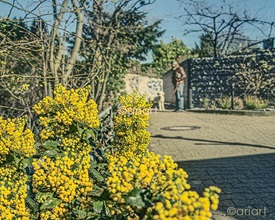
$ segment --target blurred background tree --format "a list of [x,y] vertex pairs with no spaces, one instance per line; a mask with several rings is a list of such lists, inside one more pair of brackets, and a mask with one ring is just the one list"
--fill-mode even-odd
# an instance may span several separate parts
[[[0,29],[0,79],[1,93],[0,114],[6,117],[15,117],[27,113],[32,117],[31,107],[39,100],[46,96],[52,96],[54,86],[60,83],[69,88],[83,87],[87,85],[93,86],[90,96],[98,103],[99,111],[103,110],[104,102],[114,101],[124,88],[124,77],[131,62],[145,60],[147,52],[152,49],[158,38],[162,36],[163,32],[160,28],[160,20],[150,22],[143,8],[155,2],[155,0],[140,1],[120,0],[116,1],[104,0],[85,1],[81,0],[44,1],[36,2],[24,1],[20,4],[16,1],[12,3],[8,1],[0,1],[11,9],[6,16],[1,18]],[[25,17],[11,19],[10,17],[15,10],[22,13]]]

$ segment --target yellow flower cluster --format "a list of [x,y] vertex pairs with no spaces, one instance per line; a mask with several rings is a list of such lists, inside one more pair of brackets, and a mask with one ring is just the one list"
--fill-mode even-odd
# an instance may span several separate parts
[[127,205],[127,195],[137,189],[143,189],[149,192],[151,196],[150,200],[154,205],[147,210],[146,216],[151,219],[162,220],[177,220],[181,219],[186,220],[192,219],[203,220],[210,220],[212,215],[211,210],[216,210],[218,206],[220,189],[216,187],[212,186],[206,189],[202,197],[195,191],[190,190],[191,186],[187,182],[188,174],[175,163],[171,156],[166,155],[162,158],[147,149],[150,139],[149,133],[145,130],[148,125],[149,116],[149,112],[143,110],[150,108],[144,97],[140,96],[133,92],[132,94],[121,97],[120,101],[121,106],[115,119],[115,143],[118,150],[114,155],[108,157],[109,162],[108,167],[110,174],[106,182],[109,192],[114,203],[122,205],[110,205],[111,212],[116,215],[123,213],[131,213],[130,219],[136,219],[135,207]]
[[[197,192],[190,190],[190,186],[187,182],[188,175],[182,168],[178,168],[177,164],[173,160],[170,156],[165,156],[161,159],[160,155],[155,155],[154,153],[147,150],[142,156],[139,155],[128,159],[123,156],[115,157],[110,158],[110,162],[108,168],[111,174],[107,181],[107,186],[113,200],[114,201],[122,204],[126,202],[123,197],[136,188],[148,189],[152,195],[152,201],[156,201],[156,205],[152,210],[153,219],[178,220],[176,219],[194,219],[203,220],[210,219],[212,215],[210,210],[216,210],[218,203],[218,193],[220,193],[220,189],[212,186],[206,189],[203,197],[200,197]],[[163,197],[165,202],[158,201],[159,195]]]
[[157,195],[161,192],[166,191],[166,195],[175,200],[179,199],[178,194],[191,187],[186,180],[188,176],[186,172],[182,169],[176,169],[177,165],[170,156],[165,156],[162,160],[160,155],[157,155],[147,149],[143,154],[137,155],[128,160],[125,156],[111,157],[108,168],[111,174],[107,181],[107,185],[109,190],[111,194],[111,198],[116,201],[123,202],[122,195],[126,194],[135,188],[145,188],[150,190],[153,195]]
[[17,169],[17,167],[12,164],[7,164],[0,167],[0,174],[1,172],[0,179],[0,219],[11,220],[15,219],[22,220],[28,220],[30,215],[27,209],[25,204],[25,200],[27,196],[27,186],[26,184],[27,178],[25,174]]
[[155,206],[153,211],[154,215],[153,214],[153,219],[160,220],[192,220],[190,219],[199,220],[210,220],[212,216],[211,210],[216,210],[218,206],[218,201],[219,195],[218,195],[221,191],[219,188],[212,186],[205,189],[210,195],[205,195],[201,198],[196,191],[185,191],[179,194],[179,199],[175,200],[171,199],[169,195],[167,196],[164,192],[165,202],[157,202]]
[[33,162],[33,165],[35,172],[33,176],[33,191],[36,192],[41,191],[54,192],[61,199],[65,202],[70,203],[76,196],[81,194],[85,194],[92,189],[92,183],[89,179],[88,173],[89,163],[89,158],[86,157],[80,158],[84,155],[79,155],[79,162],[80,166],[75,166],[75,159],[69,158],[68,156],[62,157],[57,157],[56,160],[46,157],[42,157],[44,159]]
[[0,219],[4,219],[9,220],[16,219],[25,220],[29,219],[29,213],[27,209],[25,204],[25,200],[27,196],[27,186],[26,184],[27,178],[23,171],[20,169],[19,165],[16,161],[10,159],[16,156],[20,160],[25,157],[29,157],[35,154],[36,151],[34,143],[34,135],[29,129],[25,129],[25,126],[27,118],[9,119],[5,120],[0,117],[0,186]]
[[[71,212],[67,210],[73,208],[73,204],[77,204],[84,200],[88,201],[87,193],[93,189],[93,182],[89,177],[90,160],[91,146],[85,136],[85,130],[99,126],[99,120],[97,106],[93,100],[87,100],[88,94],[90,87],[82,89],[75,89],[67,90],[59,84],[54,91],[55,96],[54,99],[47,97],[41,101],[35,106],[35,110],[40,116],[40,122],[44,128],[39,136],[43,141],[50,139],[58,140],[58,145],[57,149],[58,155],[53,158],[45,156],[33,162],[34,172],[32,180],[33,192],[40,196],[39,192],[43,192],[43,196],[47,191],[54,198],[63,200],[60,204],[50,209],[43,210],[40,214],[40,219],[70,219]],[[47,198],[36,196],[36,201],[43,204]],[[85,208],[81,203],[81,209]],[[82,131],[80,134],[78,128]]]
[[79,89],[75,89],[67,90],[61,85],[57,85],[54,91],[54,98],[48,97],[48,96],[42,100],[36,105],[35,104],[34,109],[38,115],[40,115],[39,119],[41,124],[44,128],[41,133],[40,136],[42,140],[46,140],[50,138],[57,137],[63,138],[65,135],[69,133],[71,125],[76,125],[76,122],[84,127],[82,128],[93,128],[99,126],[99,119],[97,107],[96,103],[92,100],[88,100],[88,95],[91,88],[89,87]]
[[23,157],[29,157],[35,154],[34,136],[32,132],[28,129],[24,129],[26,122],[27,118],[9,119],[5,120],[0,117],[0,164],[4,162],[8,154],[16,153],[18,156]]
[[71,219],[71,214],[69,209],[66,204],[67,203],[61,203],[57,206],[56,206],[51,210],[47,210],[41,213],[40,218],[42,220],[47,220],[51,219],[52,220]]
[[[63,155],[59,155],[55,158],[50,158],[45,156],[38,160],[33,162],[34,172],[32,180],[33,190],[34,193],[43,192],[48,192],[52,193],[54,198],[58,198],[62,200],[63,207],[57,206],[50,210],[42,211],[40,218],[47,220],[50,215],[52,220],[54,216],[59,216],[55,219],[68,219],[66,216],[70,213],[65,209],[68,209],[69,204],[75,199],[84,198],[87,194],[87,192],[91,191],[93,187],[93,182],[89,178],[90,159],[90,155],[91,147],[84,142],[82,146],[82,151],[76,155],[75,152],[64,152]],[[46,202],[39,198],[35,199],[40,203]]]
[[149,111],[151,107],[151,104],[147,102],[144,96],[139,96],[135,91],[134,93],[125,95],[120,97],[120,106],[117,113],[117,116],[114,117],[114,129],[116,134],[114,142],[115,142],[116,152],[117,155],[124,155],[125,157],[130,158],[139,152],[143,152],[148,146],[150,141],[150,133],[145,130],[149,125],[148,121],[149,119]]

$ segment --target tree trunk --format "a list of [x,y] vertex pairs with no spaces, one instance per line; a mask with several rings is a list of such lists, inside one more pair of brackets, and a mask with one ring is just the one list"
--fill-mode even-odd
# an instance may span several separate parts
[[72,70],[77,58],[77,56],[79,52],[82,40],[84,18],[84,16],[80,10],[78,5],[77,0],[71,0],[74,8],[74,12],[77,18],[77,25],[76,30],[75,41],[72,53],[71,52],[71,56],[66,66],[66,71],[63,77],[62,76],[63,84],[66,85],[68,84],[68,79],[71,74]]

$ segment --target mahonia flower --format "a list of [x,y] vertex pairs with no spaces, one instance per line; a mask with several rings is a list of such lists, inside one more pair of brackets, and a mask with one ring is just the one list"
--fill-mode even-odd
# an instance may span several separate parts
[[[169,219],[183,219],[183,220],[187,219],[210,220],[212,216],[211,210],[217,210],[212,208],[211,201],[208,197],[200,197],[198,192],[189,190],[191,191],[185,191],[180,194],[180,198],[177,200],[170,200],[169,195],[165,195],[165,202],[157,202],[155,207],[153,211],[154,212],[153,219],[160,219],[164,220]],[[213,193],[213,197],[218,197],[217,192]]]
[[145,96],[139,96],[136,91],[134,93],[119,97],[120,105],[117,114],[114,118],[114,130],[116,134],[115,136],[114,143],[116,150],[115,154],[119,155],[123,155],[128,158],[130,158],[137,153],[142,152],[148,147],[150,140],[150,133],[146,129],[149,125],[148,121],[149,119],[149,111],[152,105],[146,101]]
[[18,170],[16,166],[9,164],[0,166],[0,174],[1,172],[0,179],[0,219],[4,219],[11,220],[13,219],[28,220],[30,215],[26,207],[25,200],[27,196],[27,184],[26,186],[27,176],[23,172]]
[[[172,190],[178,192],[182,192],[186,189],[189,189],[190,187],[186,180],[188,176],[186,172],[182,169],[177,169],[177,164],[173,161],[171,157],[165,156],[162,160],[160,155],[157,155],[147,150],[142,154],[133,156],[130,160],[123,156],[117,156],[109,157],[109,164],[108,169],[111,174],[107,181],[107,185],[113,199],[123,201],[122,195],[129,192],[135,188],[148,188],[154,196],[165,190],[169,193],[171,190],[171,199],[176,195]],[[178,197],[173,199],[180,199]]]
[[[216,210],[218,205],[218,201],[220,190],[219,188],[212,186],[205,189],[204,196],[200,197],[198,193],[190,190],[191,186],[187,182],[188,175],[182,168],[178,168],[172,157],[166,155],[161,160],[161,156],[147,150],[143,155],[137,155],[129,159],[123,156],[117,156],[109,157],[109,164],[108,169],[110,172],[110,177],[108,177],[107,184],[108,190],[114,202],[124,204],[125,202],[123,197],[136,188],[140,188],[148,190],[151,192],[152,196],[151,200],[157,203],[152,209],[151,212],[153,219],[187,219],[192,216],[196,219],[210,219],[212,215],[211,210]],[[160,195],[164,198],[164,202],[158,200]],[[118,214],[117,211],[114,213]]]
[[[87,192],[92,190],[92,183],[89,179],[88,171],[89,165],[89,158],[84,158],[80,159],[78,167],[73,165],[75,165],[75,159],[70,158],[67,156],[63,157],[57,157],[56,160],[52,160],[51,158],[45,157],[41,160],[33,162],[33,165],[35,172],[33,176],[33,192],[44,191],[52,192],[56,193],[57,197],[61,199],[65,202],[70,202],[79,194],[86,194]],[[81,158],[82,155],[79,155]]]
[[40,217],[41,220],[56,219],[56,220],[67,219],[71,219],[71,215],[70,210],[65,203],[61,202],[58,206],[56,206],[51,210],[45,210],[41,212]]
[[116,135],[115,140],[116,152],[112,155],[107,156],[110,175],[106,182],[110,196],[113,202],[108,205],[113,215],[127,214],[129,219],[139,219],[134,207],[127,205],[125,199],[129,193],[136,189],[143,189],[150,192],[151,197],[150,199],[155,205],[147,209],[146,216],[157,220],[166,219],[176,220],[180,219],[187,220],[191,219],[206,220],[210,220],[212,215],[211,210],[216,210],[218,206],[220,189],[213,186],[206,188],[202,198],[196,191],[190,190],[191,186],[187,182],[188,174],[175,163],[171,156],[165,155],[162,158],[147,149],[150,141],[150,134],[145,130],[148,126],[149,115],[147,110],[151,107],[146,101],[145,96],[138,96],[136,92],[131,94],[121,97],[120,102],[121,105],[114,120],[115,124],[114,128]]
[[36,195],[35,199],[39,204],[43,204],[47,200],[48,196],[62,200],[60,204],[50,209],[42,210],[40,214],[40,219],[70,219],[72,214],[71,212],[72,204],[80,204],[82,210],[88,207],[92,203],[87,195],[93,188],[93,182],[89,176],[89,169],[91,165],[90,156],[92,149],[90,144],[85,135],[85,130],[98,127],[99,121],[97,106],[93,100],[87,100],[90,87],[79,89],[66,90],[63,86],[59,85],[55,88],[54,94],[54,98],[47,97],[38,103],[34,108],[36,112],[40,115],[39,119],[43,129],[40,134],[42,141],[54,139],[58,144],[56,151],[57,155],[53,158],[45,156],[33,161],[34,173],[32,177],[32,183],[33,191]]
[[0,117],[0,186],[0,219],[5,219],[9,220],[16,219],[25,220],[29,219],[30,215],[26,207],[25,200],[27,196],[27,184],[26,186],[27,179],[26,175],[14,160],[7,160],[7,157],[11,155],[18,157],[18,160],[34,155],[36,151],[34,143],[34,135],[29,129],[25,129],[25,126],[27,118],[26,117],[14,119],[10,119],[4,120]]
[[34,143],[34,136],[32,132],[28,129],[24,129],[26,122],[27,118],[9,119],[5,120],[0,117],[0,163],[3,163],[6,158],[7,155],[10,154],[15,153],[21,157],[29,157],[35,154],[36,151]]
[[47,96],[36,105],[35,104],[34,109],[38,115],[40,115],[39,119],[41,124],[44,128],[41,132],[40,136],[42,140],[46,140],[52,138],[63,137],[70,132],[70,126],[78,124],[86,129],[99,127],[99,119],[97,107],[96,103],[92,100],[88,100],[88,95],[90,88],[89,86],[85,88],[67,90],[60,84],[55,87],[54,93],[54,98],[52,98]]
[[[46,220],[50,216],[57,216],[61,219],[69,219],[70,212],[65,208],[68,208],[68,204],[71,204],[73,200],[82,198],[87,198],[87,193],[91,191],[93,187],[93,181],[89,178],[90,158],[91,146],[86,143],[82,143],[76,135],[75,139],[72,133],[68,138],[64,138],[61,144],[61,149],[64,149],[63,153],[55,157],[57,158],[50,158],[45,156],[33,162],[34,173],[32,177],[33,193],[44,192],[48,192],[54,195],[54,197],[62,200],[62,203],[50,210],[44,211],[41,213],[40,218]],[[42,204],[46,201],[41,198],[37,197],[36,201]]]

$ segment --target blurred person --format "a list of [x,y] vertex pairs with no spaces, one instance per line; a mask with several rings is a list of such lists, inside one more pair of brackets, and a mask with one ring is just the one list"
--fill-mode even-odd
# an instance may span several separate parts
[[177,61],[174,61],[170,64],[172,65],[173,73],[174,92],[174,93],[176,97],[176,106],[175,110],[176,112],[180,112],[184,110],[184,79],[186,78],[186,74],[183,67],[181,67]]

